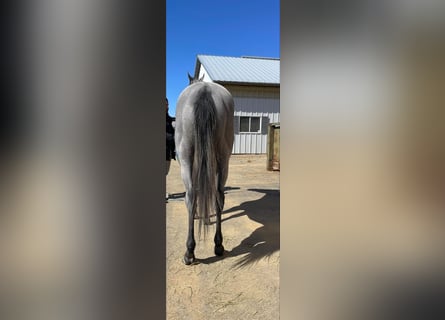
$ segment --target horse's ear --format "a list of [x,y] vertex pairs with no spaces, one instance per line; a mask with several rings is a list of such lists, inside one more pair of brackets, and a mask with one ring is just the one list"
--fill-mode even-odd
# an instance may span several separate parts
[[194,78],[188,73],[189,83],[190,84],[193,82]]
[[203,81],[205,75],[203,74],[201,78],[199,78],[199,81]]

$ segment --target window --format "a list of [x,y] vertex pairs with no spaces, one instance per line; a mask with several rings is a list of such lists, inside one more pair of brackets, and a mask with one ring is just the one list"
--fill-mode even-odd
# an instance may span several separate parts
[[251,117],[241,116],[240,119],[240,124],[239,129],[240,127],[240,132],[257,133],[259,133],[261,129],[261,121],[260,117]]
[[249,132],[250,122],[250,118],[248,117],[240,117],[240,132]]
[[260,118],[258,117],[251,117],[250,120],[251,121],[250,126],[250,132],[259,132],[260,130]]

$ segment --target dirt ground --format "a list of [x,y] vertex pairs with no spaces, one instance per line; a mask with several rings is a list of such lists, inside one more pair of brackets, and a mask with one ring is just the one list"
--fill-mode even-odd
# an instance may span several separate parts
[[184,201],[184,189],[180,175],[180,169],[177,161],[172,161],[170,172],[167,178],[167,191],[172,195],[166,206],[167,234],[167,319],[279,319],[279,269],[280,251],[279,172],[266,171],[266,155],[233,155],[230,161],[229,177],[226,186],[226,197],[223,218],[222,229],[224,240],[225,254],[221,257],[216,257],[213,252],[213,241],[214,227],[210,228],[208,239],[197,240],[195,253],[198,263],[187,267],[182,261],[187,234],[187,212]]

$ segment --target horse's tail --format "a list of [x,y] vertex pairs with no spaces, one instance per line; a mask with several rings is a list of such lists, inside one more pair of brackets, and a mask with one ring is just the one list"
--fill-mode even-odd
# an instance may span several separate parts
[[194,108],[195,120],[195,143],[192,176],[197,206],[196,210],[199,221],[199,237],[204,224],[204,236],[206,235],[210,221],[211,214],[215,211],[215,207],[217,191],[216,178],[217,174],[217,162],[215,146],[216,116],[216,110],[215,103],[208,88],[204,87],[198,94],[198,98]]

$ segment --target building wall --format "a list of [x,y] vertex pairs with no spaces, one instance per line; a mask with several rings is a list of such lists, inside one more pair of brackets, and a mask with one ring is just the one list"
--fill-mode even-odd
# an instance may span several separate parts
[[204,74],[204,78],[203,81],[206,82],[213,82],[211,78],[209,76],[207,71],[203,65],[200,65],[198,78],[201,78]]
[[[278,87],[262,87],[244,86],[224,85],[232,94],[235,104],[235,139],[232,152],[235,154],[263,154],[267,152],[267,134],[268,124],[280,122],[280,96]],[[259,117],[261,128],[258,133],[248,132],[240,132],[240,117]]]
[[[233,85],[223,84],[231,93],[234,99],[235,107],[235,126],[234,124],[235,138],[232,153],[237,154],[262,154],[267,153],[267,132],[269,123],[280,123],[280,87],[264,86]],[[260,129],[258,133],[248,132],[240,132],[240,119],[243,117],[255,117],[260,119]],[[200,64],[199,73],[199,77],[204,76],[204,81],[209,82],[213,82],[204,66]]]

